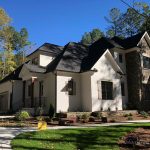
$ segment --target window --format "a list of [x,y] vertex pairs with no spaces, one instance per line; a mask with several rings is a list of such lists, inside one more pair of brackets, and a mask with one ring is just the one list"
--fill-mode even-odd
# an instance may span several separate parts
[[76,84],[75,83],[72,79],[68,81],[68,94],[71,95],[75,95],[76,93]]
[[125,89],[124,82],[121,82],[121,90],[122,96],[125,96]]
[[102,93],[102,99],[107,100],[113,100],[113,83],[111,82],[102,81],[101,83]]
[[143,84],[143,92],[144,100],[150,100],[150,84]]
[[31,85],[28,85],[28,95],[30,98],[31,95],[31,91],[32,93],[31,89]]
[[119,62],[122,63],[123,62],[123,58],[122,54],[119,54]]
[[150,69],[150,58],[148,57],[143,56],[143,67],[149,69]]
[[44,91],[43,90],[44,88],[43,81],[40,81],[39,84],[40,84],[39,89],[40,87],[39,91],[40,89],[40,96],[43,96]]
[[32,58],[32,64],[37,65],[38,65],[38,58],[34,58],[33,60]]

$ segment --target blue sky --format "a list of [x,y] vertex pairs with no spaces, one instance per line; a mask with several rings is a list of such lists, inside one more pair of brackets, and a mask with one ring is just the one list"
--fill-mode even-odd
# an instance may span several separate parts
[[[13,18],[12,24],[18,30],[23,27],[26,27],[29,33],[29,40],[33,43],[35,43],[37,47],[46,42],[52,43],[60,45],[64,45],[72,40],[76,42],[80,41],[82,35],[86,32],[90,31],[94,28],[99,28],[104,32],[108,26],[108,24],[103,17],[108,15],[110,9],[114,7],[120,8],[121,10],[125,10],[127,7],[122,3],[118,0],[0,0],[0,7],[4,8],[11,18]],[[143,0],[149,4],[150,4],[149,0]],[[126,0],[126,2],[132,2],[132,0]]]

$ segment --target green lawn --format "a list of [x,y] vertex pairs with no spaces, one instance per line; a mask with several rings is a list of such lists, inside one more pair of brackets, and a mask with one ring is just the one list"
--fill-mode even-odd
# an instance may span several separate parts
[[14,139],[12,140],[11,144],[14,150],[53,150],[51,149],[60,150],[118,150],[119,148],[117,144],[118,139],[124,135],[128,132],[131,131],[140,126],[150,126],[150,124],[146,123],[148,124],[139,124],[120,126],[100,127],[79,129],[51,130],[32,132],[23,133],[19,135]]

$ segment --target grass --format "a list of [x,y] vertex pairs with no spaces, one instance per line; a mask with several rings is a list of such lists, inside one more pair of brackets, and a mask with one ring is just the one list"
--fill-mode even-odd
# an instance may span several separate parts
[[29,149],[36,150],[86,150],[119,150],[118,144],[117,143],[119,139],[120,138],[126,134],[126,133],[131,131],[138,127],[146,126],[150,126],[150,124],[146,123],[147,124],[141,124],[123,125],[119,126],[101,127],[89,128],[71,129],[51,130],[40,131],[34,132],[29,132],[23,133],[17,136],[13,139],[11,143],[13,150],[31,150]]

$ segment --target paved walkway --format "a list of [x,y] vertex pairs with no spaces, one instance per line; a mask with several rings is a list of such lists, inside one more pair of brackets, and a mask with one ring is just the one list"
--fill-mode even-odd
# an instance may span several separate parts
[[13,138],[17,135],[23,132],[31,131],[35,131],[37,129],[33,128],[12,128],[4,127],[0,127],[0,150],[11,150],[11,148],[10,143]]
[[[24,132],[35,131],[38,129],[34,128],[16,128],[4,127],[0,127],[0,150],[11,150],[11,148],[10,143],[13,138],[17,135]],[[136,121],[130,121],[119,123],[113,123],[97,124],[91,124],[80,126],[60,126],[48,127],[48,129],[66,129],[79,128],[92,127],[107,126],[119,125],[130,124],[135,123],[146,122],[150,122],[150,120],[140,120]]]

